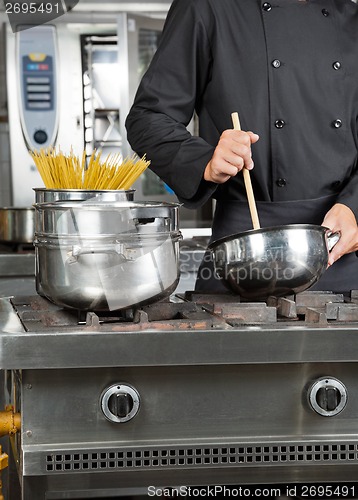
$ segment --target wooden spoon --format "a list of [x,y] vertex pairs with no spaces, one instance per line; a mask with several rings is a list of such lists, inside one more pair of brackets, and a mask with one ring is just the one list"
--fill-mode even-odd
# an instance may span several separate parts
[[[260,229],[260,225],[254,195],[251,182],[250,173],[248,169],[244,168],[242,169],[243,173],[244,181],[248,200],[249,208],[253,226],[254,229]],[[231,114],[234,130],[241,130],[241,127],[238,114],[239,113],[235,112]]]

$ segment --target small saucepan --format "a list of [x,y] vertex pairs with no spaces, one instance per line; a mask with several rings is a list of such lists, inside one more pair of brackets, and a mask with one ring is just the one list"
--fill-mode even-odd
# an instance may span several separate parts
[[340,237],[340,233],[333,233],[327,228],[322,226],[305,224],[294,224],[281,226],[255,229],[228,236],[212,242],[209,246],[213,258],[215,270],[217,274],[228,288],[242,297],[252,300],[265,298],[271,295],[283,296],[304,291],[316,283],[327,268],[329,252],[338,241]]
[[0,209],[0,242],[7,244],[32,244],[34,239],[34,218],[35,210],[31,207],[4,207]]

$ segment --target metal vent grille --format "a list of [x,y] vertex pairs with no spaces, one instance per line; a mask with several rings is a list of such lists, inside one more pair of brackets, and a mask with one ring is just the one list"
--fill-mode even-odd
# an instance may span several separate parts
[[45,467],[46,473],[70,472],[81,471],[95,472],[126,469],[179,468],[218,467],[243,466],[288,465],[329,463],[358,462],[358,443],[338,443],[282,444],[267,445],[204,447],[172,447],[129,449],[78,452],[56,453],[46,454]]

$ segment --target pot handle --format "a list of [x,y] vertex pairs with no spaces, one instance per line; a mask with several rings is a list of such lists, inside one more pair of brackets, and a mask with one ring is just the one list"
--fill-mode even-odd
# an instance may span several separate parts
[[334,232],[328,231],[327,234],[327,245],[329,253],[338,242],[340,240],[341,234],[338,230],[338,232]]
[[101,247],[102,246],[94,246],[82,247],[78,245],[74,245],[72,248],[72,251],[69,258],[66,260],[69,262],[73,262],[77,261],[79,256],[83,255],[94,254],[116,254],[121,258],[123,262],[130,260],[135,260],[135,258],[131,257],[127,250],[123,244],[118,243],[114,247],[110,248],[105,246]]

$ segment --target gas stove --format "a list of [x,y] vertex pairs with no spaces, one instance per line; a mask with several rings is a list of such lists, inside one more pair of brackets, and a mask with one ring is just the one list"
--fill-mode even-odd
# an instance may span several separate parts
[[[264,302],[241,302],[239,296],[230,294],[204,294],[189,291],[172,297],[167,301],[159,302],[136,309],[104,313],[73,311],[60,308],[41,296],[18,296],[0,301],[0,321],[7,326],[0,334],[0,367],[5,368],[52,368],[153,365],[160,364],[190,364],[250,362],[298,362],[316,360],[337,360],[341,357],[355,361],[357,355],[352,347],[352,333],[358,329],[358,291],[354,290],[346,294],[310,291],[284,298],[270,297]],[[27,352],[36,352],[36,356],[29,356]]]
[[61,309],[39,295],[0,299],[0,367],[8,371],[8,401],[21,413],[22,429],[14,438],[15,458],[18,462],[23,500],[49,498],[117,498],[134,488],[207,485],[326,483],[354,482],[358,476],[358,381],[358,291],[341,294],[308,291],[291,297],[270,297],[265,302],[249,303],[232,294],[211,295],[187,292],[139,309],[108,313],[80,312]]
[[246,325],[260,325],[265,328],[280,327],[286,328],[296,324],[310,326],[319,324],[328,327],[338,327],[345,323],[358,323],[358,290],[354,290],[346,294],[323,291],[310,291],[286,297],[269,297],[263,302],[250,302],[230,293],[213,294],[190,291],[172,296],[167,300],[136,308],[119,311],[97,312],[86,312],[60,308],[40,295],[15,297],[9,300],[24,326],[25,330],[30,332],[35,329],[51,331],[52,328],[84,330],[98,326],[101,331],[144,331],[149,329],[170,330],[224,328],[242,327]]

